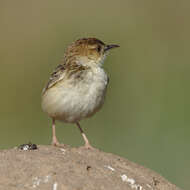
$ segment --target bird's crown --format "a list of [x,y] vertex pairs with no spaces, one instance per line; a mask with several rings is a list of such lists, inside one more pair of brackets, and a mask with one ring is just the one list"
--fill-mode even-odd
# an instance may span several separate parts
[[93,62],[98,64],[103,62],[104,59],[108,51],[113,48],[118,47],[120,46],[116,45],[107,45],[100,40],[96,38],[82,38],[78,40],[77,40],[67,47],[64,58],[65,64],[70,64],[68,63],[74,61],[78,60],[78,62],[84,64],[82,65],[87,65]]

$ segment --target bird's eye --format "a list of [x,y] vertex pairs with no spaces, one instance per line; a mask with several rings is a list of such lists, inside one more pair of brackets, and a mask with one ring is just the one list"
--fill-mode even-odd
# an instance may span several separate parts
[[102,51],[101,50],[101,46],[98,46],[97,49],[98,52]]

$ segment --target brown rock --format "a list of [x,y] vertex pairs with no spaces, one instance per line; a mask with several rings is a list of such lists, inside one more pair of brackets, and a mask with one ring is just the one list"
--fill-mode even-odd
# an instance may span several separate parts
[[96,149],[92,150],[87,150],[83,148],[69,148],[71,147],[60,148],[49,146],[43,146],[39,145],[37,150],[28,150],[30,151],[19,150],[16,148],[8,150],[0,150],[0,190],[27,190],[31,189],[50,190],[181,190],[159,175],[152,171],[113,154],[100,151]]

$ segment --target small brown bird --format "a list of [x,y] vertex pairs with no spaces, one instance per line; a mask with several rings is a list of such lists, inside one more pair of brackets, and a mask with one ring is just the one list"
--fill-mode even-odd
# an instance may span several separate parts
[[52,73],[48,83],[43,90],[42,97],[42,107],[43,111],[47,113],[51,117],[53,122],[52,127],[52,145],[58,146],[60,145],[56,137],[55,126],[55,120],[62,121],[68,123],[75,123],[78,127],[84,139],[86,148],[92,148],[88,140],[79,123],[79,121],[83,119],[91,116],[97,112],[102,106],[104,102],[106,90],[108,83],[108,77],[103,68],[102,69],[102,65],[107,54],[110,49],[115,48],[120,46],[116,45],[106,45],[101,41],[95,38],[82,38],[72,43],[67,49],[64,56],[64,60],[62,64],[58,65],[54,72]]

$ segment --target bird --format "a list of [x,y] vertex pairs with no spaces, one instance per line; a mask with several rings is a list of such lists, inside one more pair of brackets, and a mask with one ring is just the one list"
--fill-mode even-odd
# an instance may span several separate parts
[[119,45],[107,45],[99,39],[91,37],[92,38],[82,38],[75,41],[69,45],[66,49],[64,56],[63,61],[58,65],[50,76],[49,80],[43,89],[42,94],[41,106],[43,111],[48,114],[49,117],[52,118],[52,145],[57,146],[61,146],[56,136],[55,121],[61,121],[65,123],[69,123],[76,124],[80,131],[84,140],[84,147],[88,149],[93,148],[79,123],[81,120],[92,116],[98,111],[99,111],[103,104],[105,99],[106,91],[109,80],[108,76],[104,70],[103,65],[105,59],[108,53],[111,49],[119,47]]

